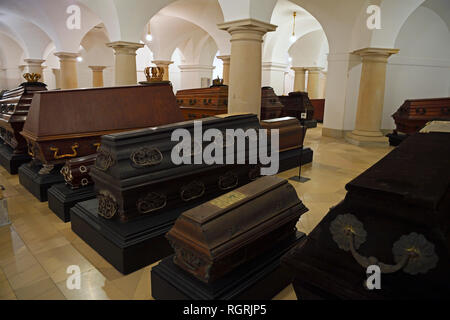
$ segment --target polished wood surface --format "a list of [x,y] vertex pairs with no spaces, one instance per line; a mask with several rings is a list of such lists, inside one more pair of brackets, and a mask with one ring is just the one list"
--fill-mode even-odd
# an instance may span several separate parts
[[273,129],[277,129],[279,134],[279,151],[283,151],[292,149],[297,148],[302,146],[306,132],[306,128],[302,126],[297,118],[293,117],[281,117],[283,118],[278,118],[266,120],[261,120],[261,127],[268,130],[268,137],[270,137],[271,131]]
[[24,126],[22,134],[27,141],[30,154],[42,162],[51,164],[64,163],[66,159],[89,155],[96,152],[101,135],[177,122],[183,119],[182,115],[176,104],[176,100],[169,83],[153,83],[148,85],[143,85],[50,91],[37,93],[32,103],[27,121]]
[[177,104],[179,105],[185,119],[187,120],[198,119],[221,114],[227,113],[228,97],[228,86],[224,85],[219,85],[215,86],[212,86],[208,88],[203,88],[179,90],[176,92]]
[[396,125],[396,132],[411,134],[418,132],[424,127],[427,122],[434,120],[450,120],[450,97],[445,98],[423,99],[406,100],[392,116]]
[[314,114],[313,119],[317,120],[317,121],[322,123],[324,119],[324,117],[325,99],[310,99],[310,101],[314,109]]

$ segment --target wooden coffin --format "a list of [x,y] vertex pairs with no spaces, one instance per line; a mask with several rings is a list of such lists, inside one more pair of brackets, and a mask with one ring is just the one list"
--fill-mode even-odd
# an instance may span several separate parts
[[272,87],[266,86],[262,87],[261,96],[261,120],[271,119],[275,118],[279,118],[282,114],[283,109],[283,105],[280,101],[279,97],[275,93]]
[[279,96],[280,101],[284,106],[282,114],[284,116],[288,116],[295,117],[301,121],[308,120],[312,120],[314,116],[314,108],[308,96],[307,92],[290,92],[288,96]]
[[63,176],[66,183],[68,185],[73,189],[77,189],[89,185],[93,183],[89,173],[91,165],[94,165],[97,154],[95,153],[90,155],[82,157],[79,157],[67,160],[65,164],[60,171]]
[[[132,218],[151,214],[155,214],[174,209],[201,203],[255,179],[259,176],[259,168],[257,164],[238,164],[233,165],[217,164],[207,165],[202,161],[198,164],[173,164],[171,156],[172,150],[181,154],[181,150],[178,141],[171,141],[172,132],[177,129],[183,129],[188,130],[193,138],[190,152],[187,156],[192,158],[199,154],[211,142],[202,142],[201,137],[194,136],[194,121],[187,121],[175,124],[123,133],[106,135],[102,137],[102,144],[90,173],[94,182],[99,201],[98,213],[105,218],[126,221]],[[213,127],[223,132],[227,129],[256,129],[261,128],[256,115],[247,114],[243,115],[204,118],[196,121],[202,123],[203,131]],[[220,142],[220,146],[225,149],[228,145]],[[257,141],[255,141],[253,150],[257,148]]]
[[396,131],[405,134],[412,134],[420,131],[424,127],[427,122],[434,120],[450,120],[450,97],[446,98],[424,99],[406,100],[392,116],[396,125]]
[[228,86],[224,85],[216,85],[208,88],[200,88],[194,89],[178,90],[176,94],[177,103],[180,107],[181,112],[186,120],[198,119],[213,116],[219,114],[223,114],[227,113],[228,93]]
[[[176,92],[177,104],[179,105],[185,119],[188,120],[199,119],[216,115],[227,113],[228,107],[228,85],[214,85],[208,88],[203,88],[180,90]],[[271,87],[263,87],[261,93],[261,119],[270,119],[280,117],[283,106]]]
[[306,133],[306,128],[302,126],[297,118],[293,117],[284,117],[278,118],[265,120],[261,120],[261,127],[268,130],[268,135],[270,138],[270,131],[273,129],[279,129],[279,151],[284,151],[293,149],[301,147],[303,145],[304,137],[304,133]]
[[99,147],[100,137],[105,134],[161,125],[181,121],[183,117],[178,107],[170,83],[157,83],[142,85],[47,91],[36,93],[32,103],[26,123],[21,134],[27,139],[29,153],[44,164],[63,164],[67,159],[86,156],[95,153]]
[[[295,273],[294,287],[299,297],[304,298],[363,299],[394,299],[449,298],[450,294],[450,154],[450,133],[433,132],[416,134],[407,139],[384,158],[346,185],[347,193],[345,200],[331,210],[315,229],[310,233],[306,240],[283,258],[284,263]],[[381,270],[380,281],[381,290],[369,290],[363,287],[367,280],[366,268],[370,265],[379,265]]]
[[47,90],[45,84],[40,82],[24,82],[14,89],[4,92],[0,100],[0,135],[4,142],[8,144],[13,150],[13,154],[27,154],[27,143],[20,133],[22,131],[32,100],[34,93],[38,91]]
[[173,227],[166,235],[175,251],[174,261],[178,266],[202,281],[208,283],[214,282],[244,263],[249,261],[262,253],[277,247],[284,240],[295,236],[296,230],[296,224],[299,218],[307,209],[299,199],[295,190],[287,181],[275,176],[266,176],[185,212],[177,219]]
[[324,117],[325,99],[310,99],[311,105],[312,103],[314,113],[313,114],[313,119],[319,121],[317,122],[323,123]]

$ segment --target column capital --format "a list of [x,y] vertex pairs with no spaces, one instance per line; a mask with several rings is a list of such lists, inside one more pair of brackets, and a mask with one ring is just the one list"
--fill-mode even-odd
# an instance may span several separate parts
[[319,73],[325,68],[321,67],[305,67],[306,70],[308,70],[308,72],[313,73]]
[[306,70],[306,68],[302,67],[291,67],[292,70],[296,72],[305,72]]
[[152,63],[158,66],[169,66],[169,65],[174,63],[174,61],[166,60],[153,60]]
[[24,59],[25,60],[23,61],[29,65],[37,65],[39,66],[47,60],[37,59]]
[[87,66],[93,71],[102,71],[106,68],[108,67],[106,66]]
[[365,48],[357,50],[352,52],[352,54],[361,56],[364,60],[375,60],[383,62],[387,62],[387,60],[391,55],[399,53],[399,49],[387,48],[373,48],[367,47],[369,48]]
[[214,70],[215,66],[206,65],[202,65],[196,64],[198,65],[180,65],[178,66],[181,71],[194,72],[201,70],[206,71]]
[[55,52],[54,55],[58,57],[61,60],[77,60],[75,59],[81,55],[79,53],[65,52]]
[[249,41],[261,41],[264,34],[268,32],[275,31],[278,26],[271,24],[265,22],[249,18],[251,19],[245,19],[221,23],[217,25],[219,29],[224,30],[231,34],[232,37],[230,41],[244,40]]
[[106,46],[109,47],[113,48],[115,52],[115,54],[122,54],[135,55],[137,50],[140,48],[144,47],[144,44],[140,43],[131,42],[123,41],[116,41],[114,42],[106,43]]
[[222,56],[217,56],[217,58],[222,60],[223,62],[223,64],[229,64],[230,62],[231,55],[220,55]]

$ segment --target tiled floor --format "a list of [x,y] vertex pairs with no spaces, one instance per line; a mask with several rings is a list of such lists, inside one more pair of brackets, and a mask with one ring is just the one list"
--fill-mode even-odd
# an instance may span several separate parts
[[[120,273],[71,231],[70,223],[64,224],[48,207],[47,202],[41,203],[37,200],[20,185],[17,175],[11,176],[0,166],[0,183],[6,187],[4,194],[8,201],[9,215],[13,225],[0,227],[0,299],[151,299],[149,271],[152,265],[126,276]],[[344,198],[345,192],[344,186],[347,182],[372,165],[390,151],[391,147],[377,148],[362,148],[348,144],[343,140],[321,137],[321,126],[308,131],[305,144],[314,150],[313,163],[303,167],[302,175],[312,179],[305,183],[291,182],[310,211],[303,215],[298,224],[298,228],[302,231],[308,233],[319,223],[330,207],[336,204]],[[69,290],[66,285],[67,275],[66,270],[68,266],[76,264],[80,267],[82,274],[81,290]],[[277,295],[274,299],[295,299],[295,293],[290,285]],[[293,169],[280,174],[281,177],[288,178],[297,174],[297,170]]]

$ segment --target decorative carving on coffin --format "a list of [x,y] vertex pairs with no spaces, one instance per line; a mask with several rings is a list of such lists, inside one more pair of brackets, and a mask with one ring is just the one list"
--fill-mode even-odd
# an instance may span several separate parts
[[133,165],[134,166],[139,168],[156,165],[162,162],[163,158],[163,156],[161,152],[156,148],[152,147],[141,147],[133,152],[130,156],[131,161]]
[[97,155],[95,163],[95,167],[99,169],[99,170],[106,171],[111,167],[112,167],[115,162],[115,161],[112,155],[105,149],[100,149]]
[[54,152],[53,158],[56,159],[68,158],[72,158],[77,156],[77,148],[79,147],[79,143],[75,143],[71,146],[72,152],[71,154],[64,154],[58,155],[59,152],[59,148],[55,147],[50,147],[50,150]]
[[68,183],[70,183],[73,179],[73,177],[69,168],[67,164],[61,168],[60,172],[63,176],[65,181]]
[[180,196],[183,201],[190,201],[200,197],[204,195],[205,191],[205,186],[202,182],[198,181],[194,181],[182,187],[180,191]]
[[116,214],[118,210],[118,204],[114,196],[109,192],[105,190],[101,190],[98,194],[98,214],[107,219],[109,219],[113,218]]
[[401,236],[399,240],[394,243],[392,251],[394,256],[395,265],[391,265],[380,262],[376,257],[366,257],[361,255],[356,251],[366,240],[367,233],[364,229],[363,225],[353,214],[343,214],[338,216],[330,223],[330,231],[334,240],[340,249],[351,252],[353,257],[362,267],[366,268],[371,265],[378,265],[382,273],[393,273],[402,270],[408,274],[415,275],[419,273],[425,274],[430,270],[435,268],[439,259],[435,252],[433,244],[428,241],[423,235],[414,232],[407,235]]
[[218,182],[219,188],[222,190],[226,190],[234,188],[238,185],[239,182],[238,177],[234,172],[230,171],[224,175],[220,176]]
[[136,205],[139,213],[144,214],[145,214],[161,209],[165,207],[167,203],[167,199],[166,195],[154,192],[149,192],[145,197],[138,199]]

